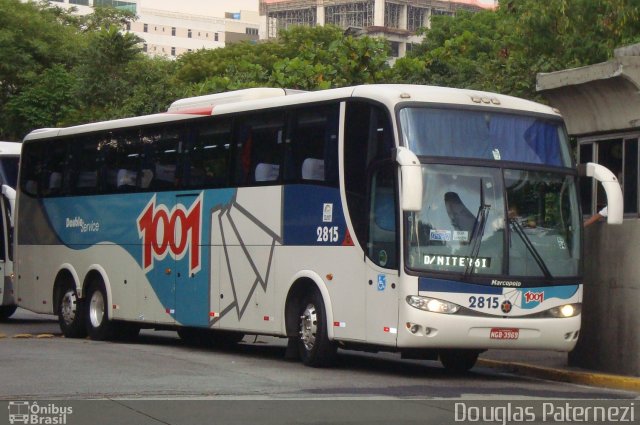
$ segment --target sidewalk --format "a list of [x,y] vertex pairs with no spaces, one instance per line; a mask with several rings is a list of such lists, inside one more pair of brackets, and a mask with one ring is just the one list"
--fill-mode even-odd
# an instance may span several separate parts
[[498,369],[530,377],[614,389],[640,392],[640,377],[616,375],[569,366],[567,359],[567,353],[561,352],[529,350],[520,351],[510,350],[490,350],[480,355],[477,366]]

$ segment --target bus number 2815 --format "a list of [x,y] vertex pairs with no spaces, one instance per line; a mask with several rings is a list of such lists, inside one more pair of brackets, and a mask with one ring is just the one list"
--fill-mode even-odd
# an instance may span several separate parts
[[317,242],[338,242],[339,234],[339,230],[338,226],[331,226],[333,227],[325,226],[320,226],[316,228],[317,238]]

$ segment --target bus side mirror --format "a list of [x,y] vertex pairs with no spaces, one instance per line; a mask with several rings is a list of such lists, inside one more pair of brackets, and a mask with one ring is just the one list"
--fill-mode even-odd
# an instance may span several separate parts
[[601,182],[607,197],[607,224],[622,224],[623,218],[623,197],[621,188],[617,178],[609,169],[599,164],[590,162],[579,166],[579,172],[581,176],[586,176],[591,177],[597,181]]
[[395,152],[395,159],[400,167],[401,182],[400,183],[401,192],[400,200],[402,210],[408,212],[422,210],[422,194],[423,190],[422,183],[423,177],[420,162],[416,155],[408,149],[403,147],[398,147]]

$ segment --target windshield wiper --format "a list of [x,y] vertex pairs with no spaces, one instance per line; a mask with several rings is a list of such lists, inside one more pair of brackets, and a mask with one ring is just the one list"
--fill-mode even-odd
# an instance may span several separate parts
[[471,238],[471,244],[470,260],[467,264],[463,276],[464,278],[468,277],[473,271],[475,267],[475,263],[479,255],[483,235],[489,212],[491,205],[486,204],[484,190],[483,180],[481,177],[480,182],[480,206],[476,218],[476,224],[473,230]]
[[551,279],[552,276],[543,259],[533,244],[530,239],[526,234],[521,224],[514,218],[510,218],[509,221],[515,231],[520,237],[528,251],[529,251],[547,279]]

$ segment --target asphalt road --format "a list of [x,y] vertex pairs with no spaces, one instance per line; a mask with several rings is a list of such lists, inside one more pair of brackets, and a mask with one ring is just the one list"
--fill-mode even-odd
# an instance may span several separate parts
[[[0,324],[0,423],[28,423],[91,424],[279,424],[391,424],[522,423],[522,418],[533,424],[566,423],[571,408],[583,409],[595,405],[615,409],[630,409],[639,418],[639,394],[528,378],[478,366],[469,373],[457,376],[449,374],[437,362],[401,360],[396,354],[370,354],[340,351],[337,367],[329,369],[315,369],[284,359],[285,341],[277,338],[247,336],[241,344],[229,349],[197,348],[186,346],[174,332],[143,331],[137,340],[130,343],[93,341],[88,339],[64,339],[61,335],[55,318],[19,310],[10,321]],[[582,419],[581,423],[611,423]]]

